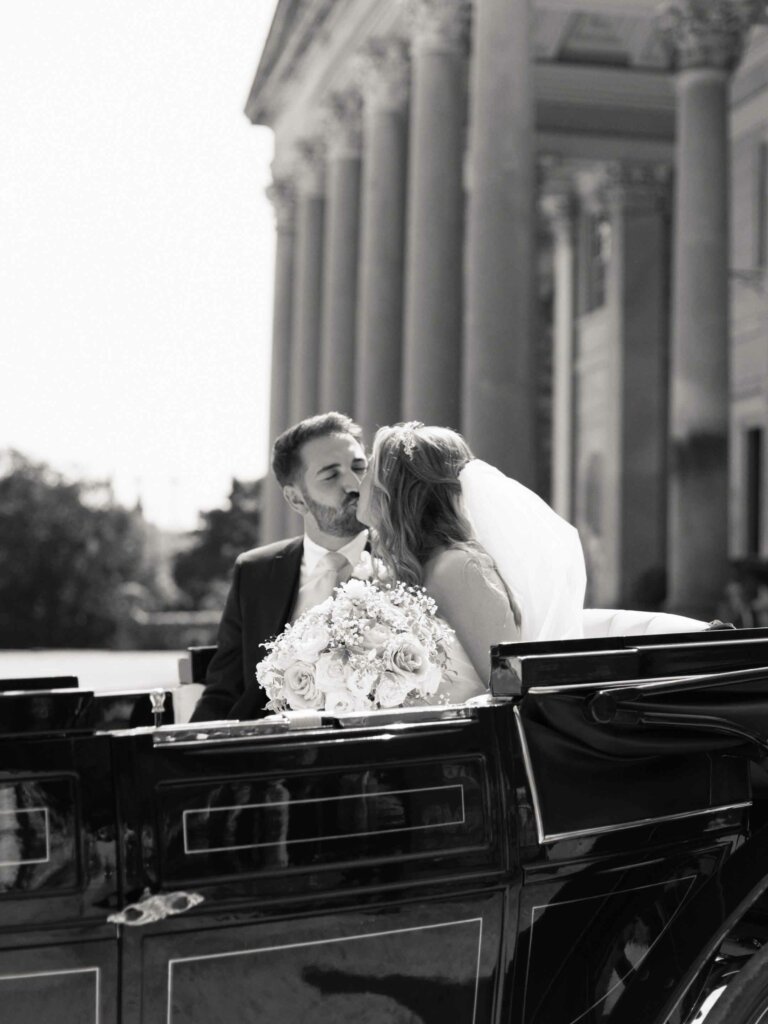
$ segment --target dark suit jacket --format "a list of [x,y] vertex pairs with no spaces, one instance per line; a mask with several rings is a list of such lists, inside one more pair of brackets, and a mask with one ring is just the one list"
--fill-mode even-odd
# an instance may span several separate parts
[[233,579],[219,628],[216,653],[208,666],[205,689],[193,713],[191,721],[206,721],[225,718],[249,719],[257,716],[267,701],[266,693],[256,684],[255,667],[266,655],[266,650],[258,645],[281,631],[289,620],[297,597],[303,549],[303,538],[299,537],[254,549],[240,555],[235,563]]

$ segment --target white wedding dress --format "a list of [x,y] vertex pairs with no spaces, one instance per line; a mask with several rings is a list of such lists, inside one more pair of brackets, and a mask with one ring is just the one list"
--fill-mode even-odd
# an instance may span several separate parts
[[519,629],[509,595],[491,559],[477,544],[450,548],[436,556],[426,567],[424,583],[428,593],[436,600],[441,618],[454,630],[442,683],[429,703],[458,704],[487,693],[490,670],[489,649],[492,643],[519,639]]
[[459,474],[465,508],[474,532],[474,542],[445,549],[425,565],[424,587],[437,603],[439,615],[455,630],[445,676],[433,702],[460,703],[487,692],[490,669],[489,647],[502,642],[559,640],[581,637],[586,574],[584,558],[578,532],[533,492],[481,460],[472,459]]
[[449,660],[444,672],[442,681],[435,695],[428,700],[430,704],[461,704],[473,697],[479,696],[488,692],[488,686],[482,680],[475,669],[464,648],[454,633],[449,650]]

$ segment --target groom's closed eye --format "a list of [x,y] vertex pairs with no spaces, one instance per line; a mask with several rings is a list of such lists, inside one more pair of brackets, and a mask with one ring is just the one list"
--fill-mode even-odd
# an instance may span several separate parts
[[[331,480],[337,477],[341,474],[341,466],[337,467],[329,468],[321,471],[320,479],[325,480]],[[361,464],[353,464],[350,468],[352,473],[360,477],[364,475],[367,469],[367,465],[363,463]]]

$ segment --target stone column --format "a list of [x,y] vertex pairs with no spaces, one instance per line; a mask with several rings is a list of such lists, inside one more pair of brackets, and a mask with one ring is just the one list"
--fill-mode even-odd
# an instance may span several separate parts
[[319,384],[319,407],[321,411],[336,410],[352,415],[354,408],[359,230],[361,167],[361,95],[356,89],[332,94],[328,106],[328,142],[321,342]]
[[678,99],[674,233],[670,435],[671,447],[669,524],[669,609],[712,618],[727,577],[729,369],[729,267],[728,94],[729,75],[740,59],[746,31],[761,7],[757,0],[667,0],[662,13],[662,26],[675,49],[677,64],[676,86]]
[[477,454],[531,487],[536,487],[536,414],[534,332],[535,267],[535,181],[531,55],[530,0],[485,0],[474,5],[472,30],[465,322],[462,423],[469,443]]
[[[291,366],[295,231],[295,191],[293,181],[289,178],[275,177],[273,184],[268,188],[267,193],[275,208],[277,233],[275,272],[269,429],[269,444],[270,454],[273,441],[289,425],[291,401]],[[269,543],[285,536],[287,508],[276,480],[268,468],[264,492],[261,543]]]
[[664,164],[626,163],[609,166],[606,193],[611,229],[606,295],[609,318],[606,333],[607,415],[605,473],[606,484],[605,575],[615,607],[658,609],[664,600],[666,559],[668,392],[669,168]]
[[401,413],[406,187],[408,140],[408,102],[410,71],[407,47],[402,39],[392,38],[371,40],[361,57],[359,64],[364,103],[363,134],[364,149],[359,282],[358,335],[355,393],[355,415],[369,442],[378,426],[399,422]]
[[576,200],[567,182],[549,183],[542,198],[542,208],[551,230],[553,242],[554,307],[553,312],[552,441],[552,477],[551,484],[552,506],[563,518],[571,520],[573,513],[573,489],[575,454],[574,431],[574,386],[576,287]]
[[291,359],[291,390],[290,419],[292,423],[319,412],[319,378],[321,317],[322,313],[322,276],[324,221],[325,160],[324,145],[318,138],[302,140],[297,147],[297,203],[296,256],[293,319],[293,341]]
[[403,386],[403,417],[456,428],[460,427],[460,401],[463,235],[463,169],[466,54],[469,10],[468,0],[412,0],[412,97],[409,140]]

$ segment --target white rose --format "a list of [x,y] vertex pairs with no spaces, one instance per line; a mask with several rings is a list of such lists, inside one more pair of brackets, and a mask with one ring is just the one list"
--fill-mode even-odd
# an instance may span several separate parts
[[365,581],[359,578],[349,577],[351,578],[342,585],[342,593],[347,597],[353,600],[365,600],[368,590]]
[[273,663],[276,670],[283,671],[291,666],[297,660],[295,650],[288,647],[278,647],[270,654],[270,659]]
[[294,642],[295,655],[300,660],[310,662],[315,661],[322,650],[327,647],[330,638],[328,629],[324,622],[318,621],[308,623],[296,634]]
[[412,634],[401,634],[394,637],[389,641],[383,654],[383,662],[386,670],[409,678],[409,686],[421,686],[433,668],[424,645]]
[[309,709],[320,710],[323,705],[323,693],[317,689],[315,682],[315,667],[306,663],[297,661],[286,669],[283,675],[283,694],[291,708],[297,710]]
[[364,580],[370,580],[373,575],[373,568],[370,554],[365,550],[361,555],[359,560],[353,569],[351,574],[350,579]]
[[375,701],[383,708],[391,708],[401,706],[411,688],[402,675],[389,672],[383,672],[375,691]]
[[346,651],[336,649],[321,655],[318,659],[315,667],[317,687],[324,692],[345,688],[345,679],[348,673],[348,656]]
[[345,689],[336,689],[326,692],[325,697],[325,710],[332,714],[344,714],[353,712],[358,710],[362,710],[365,705],[361,700]]
[[370,620],[361,623],[362,641],[359,648],[364,651],[368,651],[379,648],[386,644],[391,636],[391,629],[385,625],[379,623],[374,620]]

